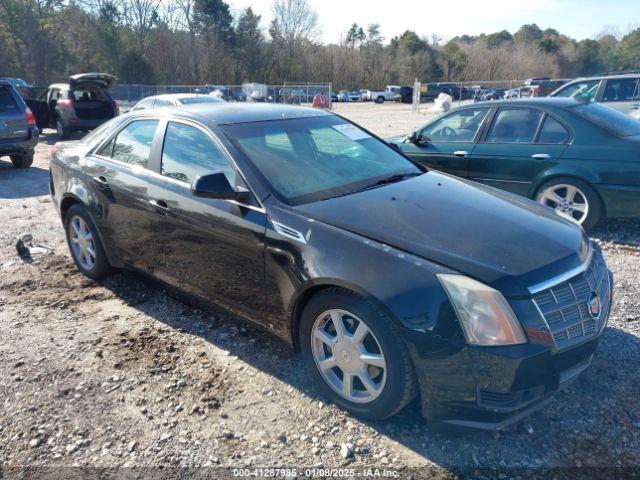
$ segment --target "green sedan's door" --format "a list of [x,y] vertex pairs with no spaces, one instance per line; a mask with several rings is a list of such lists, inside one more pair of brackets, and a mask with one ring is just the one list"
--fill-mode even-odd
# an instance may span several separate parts
[[489,127],[474,149],[469,162],[469,179],[525,196],[529,195],[532,184],[540,173],[556,164],[572,138],[571,132],[563,123],[544,111],[529,107],[510,106],[498,108]]
[[468,174],[469,157],[474,149],[477,136],[485,119],[490,111],[491,107],[480,107],[457,110],[442,117],[429,124],[416,133],[415,141],[402,143],[399,146],[405,154],[414,160],[425,165],[430,168],[466,178]]

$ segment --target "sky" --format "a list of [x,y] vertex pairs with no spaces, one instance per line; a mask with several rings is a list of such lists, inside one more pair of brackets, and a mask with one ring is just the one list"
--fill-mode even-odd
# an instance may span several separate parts
[[[380,23],[383,36],[387,41],[408,29],[415,31],[418,35],[430,37],[435,33],[445,41],[457,35],[469,34],[490,33],[506,29],[513,34],[522,24],[535,23],[543,29],[553,28],[576,39],[593,38],[605,29],[624,34],[640,26],[640,0],[475,0],[440,1],[428,0],[307,0],[319,16],[321,31],[320,39],[325,43],[338,43],[354,21],[363,26],[373,23]],[[272,0],[227,0],[234,13],[249,6],[262,17],[262,25],[265,31],[272,17]],[[447,13],[437,11],[442,6],[448,7]]]

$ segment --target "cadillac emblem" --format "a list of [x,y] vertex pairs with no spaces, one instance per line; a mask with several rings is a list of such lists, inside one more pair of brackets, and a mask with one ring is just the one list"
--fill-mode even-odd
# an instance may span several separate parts
[[601,302],[598,296],[594,291],[590,295],[587,306],[589,314],[593,319],[598,320],[601,314]]

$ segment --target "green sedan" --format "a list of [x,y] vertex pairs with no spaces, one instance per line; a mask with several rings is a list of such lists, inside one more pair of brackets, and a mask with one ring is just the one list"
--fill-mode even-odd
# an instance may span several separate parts
[[462,106],[447,113],[401,139],[391,139],[406,155],[428,167],[528,197],[555,209],[558,213],[579,223],[586,229],[593,227],[603,216],[617,218],[640,217],[640,121],[597,103],[581,103],[572,99],[554,98],[508,100]]

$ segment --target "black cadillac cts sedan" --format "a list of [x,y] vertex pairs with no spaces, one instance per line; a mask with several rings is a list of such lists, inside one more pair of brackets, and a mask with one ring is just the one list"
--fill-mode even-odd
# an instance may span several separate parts
[[588,240],[579,226],[534,201],[423,168],[369,132],[336,115],[316,109],[269,105],[201,105],[164,110],[142,111],[118,117],[79,141],[56,144],[51,159],[51,191],[62,218],[73,259],[82,273],[98,280],[115,268],[131,268],[228,309],[268,329],[300,350],[312,376],[330,400],[358,416],[380,419],[392,416],[419,394],[424,416],[434,421],[467,427],[501,428],[543,406],[560,387],[588,367],[610,311],[612,279],[599,248]]

